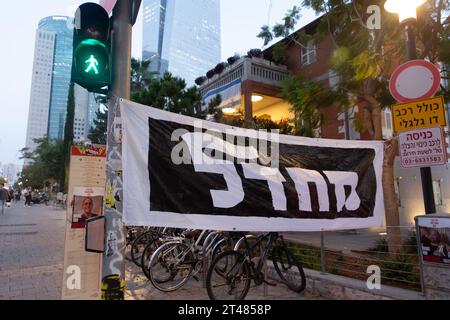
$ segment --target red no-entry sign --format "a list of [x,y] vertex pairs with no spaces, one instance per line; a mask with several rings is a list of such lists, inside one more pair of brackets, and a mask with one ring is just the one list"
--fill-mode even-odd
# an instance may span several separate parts
[[391,94],[397,101],[402,103],[417,100],[432,98],[439,88],[440,87],[441,77],[438,69],[431,63],[424,60],[413,60],[405,63],[396,68],[391,77],[389,87]]

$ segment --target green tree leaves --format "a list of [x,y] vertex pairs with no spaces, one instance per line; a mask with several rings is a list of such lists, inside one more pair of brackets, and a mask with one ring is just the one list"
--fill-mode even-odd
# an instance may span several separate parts
[[47,183],[59,182],[61,180],[64,167],[64,140],[50,140],[46,137],[33,140],[37,145],[35,150],[31,153],[26,147],[20,151],[22,154],[21,159],[33,160],[30,164],[24,167],[21,173],[20,178],[24,185],[24,187],[42,188]]
[[182,114],[195,117],[202,117],[201,106],[201,95],[195,86],[188,88],[187,87],[185,80],[174,76],[170,73],[166,72],[161,79],[154,79],[150,81],[148,85],[132,95],[132,100],[139,103],[151,106],[171,112]]
[[106,145],[107,141],[107,119],[108,115],[107,110],[103,111],[99,109],[96,113],[96,119],[94,119],[94,127],[91,128],[88,137],[94,145],[95,144],[101,144]]
[[354,76],[355,80],[360,81],[371,79],[375,79],[381,75],[381,66],[382,60],[381,55],[375,52],[373,52],[366,50],[357,55],[354,59],[351,60],[351,65],[354,71]]

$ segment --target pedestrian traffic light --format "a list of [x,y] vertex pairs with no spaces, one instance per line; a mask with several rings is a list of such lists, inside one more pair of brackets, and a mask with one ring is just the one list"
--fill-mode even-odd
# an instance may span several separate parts
[[110,66],[110,26],[109,15],[102,6],[94,3],[85,3],[78,8],[75,15],[75,23],[73,53],[72,76],[72,81],[93,92],[104,92],[103,88],[109,85],[111,81]]

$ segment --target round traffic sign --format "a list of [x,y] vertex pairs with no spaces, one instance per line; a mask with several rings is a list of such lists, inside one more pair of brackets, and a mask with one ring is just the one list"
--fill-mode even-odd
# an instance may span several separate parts
[[405,63],[396,68],[393,73],[390,80],[389,87],[391,94],[397,101],[402,103],[422,99],[432,98],[438,90],[440,86],[441,78],[439,71],[433,64],[424,60],[413,60]]

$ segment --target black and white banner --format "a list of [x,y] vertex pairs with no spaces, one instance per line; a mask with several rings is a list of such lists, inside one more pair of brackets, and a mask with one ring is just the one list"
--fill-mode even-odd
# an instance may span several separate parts
[[123,135],[123,184],[124,195],[123,220],[126,225],[166,226],[186,228],[251,231],[312,231],[364,228],[382,226],[384,210],[382,191],[382,175],[383,143],[378,141],[353,141],[306,138],[232,127],[175,114],[124,100],[120,103]]

